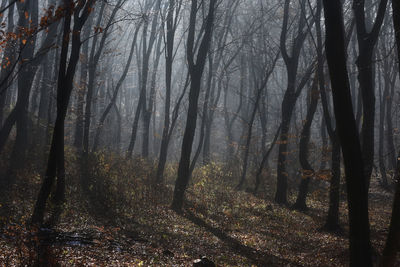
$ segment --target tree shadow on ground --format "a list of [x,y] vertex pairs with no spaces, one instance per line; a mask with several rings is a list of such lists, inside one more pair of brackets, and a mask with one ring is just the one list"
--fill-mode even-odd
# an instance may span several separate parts
[[186,209],[182,215],[182,216],[198,226],[205,229],[214,235],[222,241],[236,253],[250,260],[254,264],[258,266],[301,266],[296,264],[269,254],[251,247],[244,245],[234,238],[230,236],[221,230],[209,224],[205,221],[192,212]]

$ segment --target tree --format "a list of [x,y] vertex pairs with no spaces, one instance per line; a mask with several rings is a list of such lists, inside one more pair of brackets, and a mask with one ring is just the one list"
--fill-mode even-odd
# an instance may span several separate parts
[[[0,81],[4,84],[0,88],[0,128],[3,124],[3,122],[6,100],[6,91],[9,86],[10,75],[11,75],[13,69],[11,68],[12,64],[15,60],[14,46],[14,42],[10,42],[6,47],[4,53],[1,65],[2,65],[0,76]],[[14,0],[9,1],[10,5],[8,11],[8,15],[7,32],[12,32],[14,27]]]
[[168,5],[168,9],[166,21],[165,54],[165,87],[166,93],[165,97],[164,114],[164,122],[163,127],[161,144],[158,164],[157,168],[156,181],[158,183],[163,183],[163,175],[167,158],[169,142],[170,118],[171,93],[172,81],[172,74],[174,54],[174,42],[175,34],[177,26],[178,18],[182,3],[182,1],[175,2],[175,0],[169,0]]
[[368,213],[368,199],[367,182],[365,178],[364,166],[359,136],[354,116],[347,69],[346,58],[344,26],[342,10],[342,5],[340,0],[323,0],[324,6],[326,37],[325,46],[332,88],[333,100],[338,134],[342,149],[344,161],[346,178],[348,203],[349,223],[350,231],[349,235],[350,251],[350,266],[372,266],[369,222]]
[[[58,25],[62,16],[62,12],[55,12],[55,16],[51,13],[46,23],[40,23],[40,28],[37,27],[38,23],[37,12],[37,1],[30,1],[18,2],[18,11],[20,16],[18,20],[18,35],[22,37],[18,39],[19,43],[18,59],[14,63],[20,62],[20,66],[18,70],[18,87],[22,88],[18,92],[17,103],[5,120],[0,132],[0,152],[2,152],[10,134],[12,128],[17,122],[17,132],[16,141],[13,149],[12,156],[13,160],[10,162],[24,162],[24,158],[28,142],[27,119],[27,115],[29,104],[29,98],[33,80],[40,64],[44,58],[43,55],[49,51],[53,47],[57,34]],[[47,33],[43,39],[39,48],[35,50],[36,38],[38,31],[46,29]],[[31,14],[28,11],[32,4],[33,8]],[[14,72],[11,69],[9,73]],[[3,84],[6,80],[1,81]]]
[[204,33],[199,47],[197,53],[196,62],[194,59],[195,53],[194,48],[194,42],[196,26],[196,21],[198,9],[198,0],[192,0],[189,22],[189,27],[187,45],[187,59],[191,81],[189,95],[189,104],[185,129],[182,144],[181,155],[178,170],[178,176],[175,185],[173,201],[171,208],[177,212],[181,211],[183,204],[184,194],[190,178],[190,159],[196,126],[198,107],[198,100],[201,87],[201,80],[211,40],[214,18],[216,0],[210,0],[208,14],[206,18],[204,29]]
[[[389,232],[386,242],[382,257],[380,261],[380,266],[395,266],[396,262],[396,256],[399,251],[400,247],[400,180],[400,152],[397,158],[396,181],[396,191],[393,204],[392,215],[390,223]],[[393,22],[396,42],[397,44],[397,58],[400,59],[400,2],[395,0],[392,1],[393,17]],[[400,60],[399,63],[399,68],[400,66]]]
[[[293,39],[291,49],[291,55],[289,55],[287,47],[286,47],[289,23],[289,16],[290,0],[286,0],[284,6],[284,15],[280,41],[280,48],[282,56],[286,66],[287,74],[287,88],[285,92],[281,107],[282,113],[282,117],[277,167],[277,187],[275,197],[275,202],[282,204],[287,204],[287,184],[288,174],[286,171],[286,165],[287,151],[289,139],[288,137],[289,133],[291,119],[297,100],[310,76],[314,67],[314,63],[310,64],[303,77],[299,83],[298,80],[298,71],[300,54],[308,32],[306,28],[308,24],[304,8],[301,9],[299,19],[296,37]],[[301,1],[301,5],[305,6],[305,1]]]
[[248,159],[251,139],[253,126],[257,110],[258,110],[261,98],[261,95],[267,85],[269,79],[275,67],[277,61],[279,57],[280,53],[278,52],[274,58],[273,57],[271,65],[266,68],[264,77],[262,79],[258,85],[257,83],[257,88],[255,91],[255,103],[252,110],[249,123],[245,147],[243,165],[243,170],[242,172],[240,181],[236,188],[240,190],[245,182],[247,169]]
[[364,160],[365,176],[368,182],[366,187],[368,187],[373,166],[374,148],[374,134],[375,112],[375,91],[374,87],[375,81],[373,73],[373,68],[372,59],[374,52],[374,50],[385,15],[386,8],[388,0],[381,0],[377,11],[377,15],[374,23],[369,33],[368,32],[365,19],[365,0],[353,0],[353,8],[355,16],[358,44],[359,55],[356,61],[359,73],[358,78],[362,98],[363,108],[363,119],[361,137],[362,145],[362,149]]
[[111,110],[112,107],[114,106],[117,99],[118,93],[126,77],[130,67],[132,59],[133,59],[133,54],[137,39],[137,36],[140,29],[140,24],[136,26],[136,27],[129,54],[128,59],[125,66],[122,74],[119,80],[118,81],[109,104],[108,104],[103,113],[100,119],[97,127],[93,145],[92,151],[96,152],[99,144],[100,135],[104,125],[107,116]]
[[[92,119],[92,102],[95,88],[96,70],[98,64],[108,36],[108,33],[112,25],[114,19],[118,11],[123,5],[127,0],[119,0],[115,6],[112,11],[111,15],[103,31],[101,31],[103,35],[100,40],[97,50],[96,51],[97,35],[94,37],[88,63],[88,81],[86,97],[85,116],[84,120],[83,137],[83,150],[85,154],[89,153],[90,126]],[[102,4],[100,10],[100,14],[97,23],[97,27],[100,27],[100,22],[103,16],[101,15],[103,14],[106,2],[102,0]]]
[[[156,40],[157,34],[157,28],[158,16],[159,12],[154,12],[157,14],[150,17],[151,12],[156,10],[160,8],[160,1],[158,0],[155,7],[152,6],[157,2],[155,1],[145,1],[145,7],[146,19],[145,19],[142,31],[141,48],[141,59],[137,61],[140,68],[139,77],[139,98],[135,112],[134,120],[129,144],[127,153],[127,157],[131,159],[136,141],[138,128],[139,124],[139,120],[141,115],[144,117],[143,122],[148,122],[148,126],[150,124],[151,114],[150,110],[150,116],[147,112],[147,88],[149,69],[149,62],[152,51]],[[143,144],[142,153],[144,149],[146,155],[148,152],[148,138],[147,140],[147,145]],[[148,38],[148,31],[150,22],[151,22],[150,29],[150,35]],[[152,18],[152,21],[149,19]]]
[[[80,35],[82,28],[91,12],[95,0],[82,1],[74,7],[73,0],[64,0],[64,12],[65,16],[63,34],[63,39],[61,51],[59,72],[57,84],[57,115],[51,145],[46,172],[35,206],[31,220],[32,224],[42,224],[44,219],[46,203],[56,178],[57,178],[57,184],[54,198],[56,206],[56,210],[48,223],[53,224],[58,218],[62,209],[62,205],[65,199],[65,180],[64,145],[64,123],[73,86],[73,81],[79,57],[81,44]],[[73,15],[74,23],[71,33],[71,21]],[[70,38],[71,40],[71,48],[69,52]]]
[[293,206],[293,208],[303,211],[307,209],[306,201],[310,179],[315,175],[315,172],[308,160],[308,149],[311,133],[311,127],[317,107],[319,98],[318,83],[318,75],[316,74],[313,82],[311,87],[310,87],[308,108],[305,122],[300,136],[299,159],[302,169],[302,178],[300,183],[298,195],[295,203]]
[[[80,81],[78,89],[76,93],[77,95],[76,108],[77,112],[77,116],[75,124],[74,145],[76,149],[81,150],[83,146],[83,138],[84,116],[84,109],[85,95],[87,83],[89,57],[88,59],[89,45],[89,38],[82,44],[82,55],[80,61]],[[88,20],[83,29],[83,35],[81,36],[88,37],[90,34],[94,16],[90,16]]]

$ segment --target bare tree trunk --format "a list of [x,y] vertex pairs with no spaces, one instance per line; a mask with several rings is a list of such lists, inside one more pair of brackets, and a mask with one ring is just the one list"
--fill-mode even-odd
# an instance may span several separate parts
[[367,189],[369,186],[370,178],[373,166],[374,150],[374,134],[375,112],[375,83],[374,66],[372,63],[372,58],[374,53],[374,49],[376,44],[384,17],[388,0],[381,0],[378,9],[376,18],[372,29],[369,33],[366,28],[364,0],[353,0],[353,8],[355,16],[358,41],[358,46],[359,54],[356,63],[359,71],[358,78],[363,106],[363,115],[361,135],[363,157],[365,172],[365,177],[367,180]]
[[156,87],[157,73],[160,59],[162,52],[162,39],[163,35],[159,32],[155,53],[155,57],[153,66],[153,70],[150,83],[149,101],[146,109],[143,113],[143,128],[142,151],[142,156],[147,159],[149,155],[149,148],[150,126],[151,120],[153,113],[154,106],[156,94]]
[[326,34],[326,52],[332,87],[334,108],[339,138],[342,146],[346,177],[349,214],[350,240],[350,266],[372,266],[371,254],[370,231],[368,213],[368,198],[367,181],[365,176],[362,152],[353,110],[346,62],[345,41],[345,37],[341,0],[323,0],[324,7]]
[[[0,86],[0,127],[3,127],[4,114],[6,106],[6,97],[7,95],[6,90],[11,90],[8,88],[10,85],[8,81],[10,75],[12,71],[12,66],[15,60],[14,46],[14,42],[9,41],[10,43],[5,49],[1,66],[3,66],[1,70],[0,76],[0,80],[3,85],[4,86]],[[14,28],[14,13],[15,5],[12,1],[14,0],[8,0],[11,5],[8,10],[7,32],[12,32]],[[11,66],[3,67],[8,65],[9,62]]]
[[[77,94],[76,113],[77,111],[76,117],[74,139],[74,145],[76,149],[81,150],[83,145],[83,138],[84,116],[84,108],[85,96],[87,85],[88,71],[89,57],[88,59],[89,47],[89,39],[83,43],[81,59],[79,85],[78,89],[76,93]],[[94,16],[90,16],[87,24],[84,28],[83,33],[83,37],[88,38],[91,31],[92,24]]]
[[396,167],[396,151],[394,141],[394,136],[395,132],[394,131],[392,113],[393,115],[393,108],[392,110],[393,103],[395,96],[395,83],[397,76],[397,72],[395,68],[393,68],[393,73],[390,84],[390,93],[388,99],[387,97],[386,110],[386,115],[387,133],[387,137],[386,142],[387,140],[388,160],[388,168],[393,171]]
[[[113,21],[118,11],[122,6],[126,0],[118,0],[118,1],[113,9],[111,14],[106,25],[102,36],[99,45],[96,51],[96,46],[98,35],[95,35],[92,44],[88,65],[88,81],[86,98],[85,115],[83,133],[83,151],[85,154],[89,153],[90,131],[90,126],[92,118],[92,104],[94,92],[95,87],[94,87],[96,76],[96,69],[100,59],[100,57],[105,46],[105,43],[108,36],[108,32],[111,27]],[[102,1],[101,7],[98,20],[96,24],[97,27],[100,27],[100,23],[102,18],[106,2]]]
[[[149,39],[147,36],[148,32],[149,21],[147,19],[144,23],[144,26],[142,32],[141,49],[142,55],[140,67],[139,80],[140,94],[137,107],[135,113],[131,136],[129,145],[127,153],[128,158],[132,157],[132,155],[135,145],[137,136],[137,132],[139,124],[140,115],[144,116],[143,117],[143,122],[147,121],[144,114],[147,110],[147,85],[149,69],[149,61],[150,57],[156,38],[156,31],[157,27],[158,15],[152,19],[151,32]],[[142,145],[142,154],[148,154],[148,144],[145,148]],[[146,12],[151,11],[151,6],[149,6],[150,2],[146,2]],[[160,3],[158,0],[157,6],[159,9]],[[147,151],[143,151],[143,149]]]
[[[288,138],[291,119],[297,99],[301,92],[301,91],[305,84],[296,86],[300,53],[307,35],[308,31],[304,29],[306,24],[305,18],[304,9],[301,10],[298,26],[298,32],[296,38],[294,38],[291,50],[293,54],[289,55],[286,47],[289,16],[290,0],[286,0],[285,3],[283,24],[280,41],[280,46],[283,59],[284,59],[287,71],[287,76],[288,84],[284,96],[281,107],[282,112],[281,131],[280,135],[277,168],[277,188],[275,196],[275,202],[282,204],[287,204],[287,185],[288,174],[286,170],[286,161],[288,144],[289,140]],[[300,5],[305,4],[305,1],[301,1]],[[309,70],[309,75],[311,75],[311,71]],[[303,78],[308,75],[307,72]]]
[[243,165],[241,179],[239,183],[236,188],[236,189],[241,190],[246,178],[247,169],[249,152],[252,134],[252,131],[255,118],[257,110],[258,110],[261,97],[262,93],[267,85],[269,79],[274,69],[280,53],[278,52],[270,66],[266,71],[265,75],[259,86],[256,91],[255,100],[254,106],[251,114],[250,119],[248,126],[247,138],[246,141],[244,155]]
[[263,158],[258,169],[256,176],[255,186],[254,190],[254,194],[257,193],[259,186],[261,182],[261,176],[264,166],[267,162],[270,154],[280,134],[281,126],[279,126],[277,130],[274,138],[268,150],[263,157]]
[[[400,152],[397,158],[396,181],[396,192],[394,198],[391,221],[389,229],[389,233],[387,238],[386,243],[381,260],[379,266],[383,267],[396,265],[396,256],[400,249],[400,180]],[[400,58],[400,5],[399,1],[394,0],[392,1],[393,15],[393,21],[397,46],[397,54],[399,60]],[[400,61],[399,66],[400,68]]]
[[[384,156],[384,137],[385,119],[386,105],[387,99],[389,92],[389,86],[388,82],[385,81],[384,87],[382,91],[381,71],[382,72],[380,67],[379,70],[378,76],[379,96],[379,104],[380,102],[379,108],[380,106],[379,113],[379,127],[378,154],[379,168],[381,176],[381,185],[385,188],[389,187],[388,186]],[[383,64],[387,66],[387,61]],[[387,68],[384,67],[385,71]],[[385,73],[384,76],[386,76]]]
[[101,132],[105,121],[107,116],[111,110],[112,107],[114,106],[117,99],[118,93],[127,75],[133,58],[133,54],[137,39],[137,37],[140,27],[140,25],[138,25],[135,31],[134,37],[131,45],[131,49],[129,54],[128,59],[123,72],[120,78],[117,83],[116,87],[112,96],[110,102],[105,109],[99,121],[96,132],[93,146],[92,151],[97,151],[98,146]]
[[302,169],[302,174],[297,199],[292,208],[302,211],[307,210],[307,206],[306,201],[310,179],[314,176],[315,172],[308,160],[308,147],[310,139],[312,122],[317,108],[319,96],[318,85],[318,75],[316,74],[312,85],[310,89],[310,95],[311,101],[308,108],[306,119],[300,138],[299,155],[299,159]]
[[[47,168],[43,183],[40,190],[31,220],[32,224],[41,224],[43,223],[47,200],[50,194],[53,185],[57,176],[57,183],[54,200],[57,207],[48,222],[52,224],[57,221],[62,209],[62,205],[65,200],[65,177],[64,154],[64,123],[73,86],[73,80],[76,68],[79,58],[81,42],[80,35],[75,33],[80,32],[90,13],[90,11],[95,0],[89,0],[84,3],[82,2],[76,6],[74,12],[72,9],[72,0],[64,0],[65,12],[63,38],[57,88],[57,116],[53,134],[53,138],[49,155]],[[70,27],[72,14],[74,17],[74,22],[72,38],[72,43],[70,55],[68,63],[67,62],[70,35],[71,31]]]
[[[18,98],[16,106],[17,111],[16,118],[16,125],[17,131],[13,149],[11,156],[11,160],[10,171],[12,172],[19,167],[22,167],[25,161],[26,153],[28,146],[28,120],[29,98],[37,68],[39,67],[36,66],[29,63],[21,69],[18,75]],[[19,18],[18,26],[23,28],[34,27],[37,25],[38,19],[38,3],[35,1],[29,1],[29,0],[24,3],[17,3]],[[36,43],[36,37],[33,37],[32,42],[26,42],[26,44],[20,41],[21,58],[24,59],[33,57]],[[30,16],[25,15],[29,10]],[[8,177],[11,178],[13,175],[9,173]],[[29,23],[31,19],[33,23]]]
[[[169,0],[168,10],[166,22],[166,37],[165,70],[166,92],[165,98],[164,115],[164,123],[160,151],[158,164],[157,169],[156,182],[159,184],[163,182],[163,175],[165,167],[168,152],[169,140],[168,136],[170,125],[170,114],[172,77],[173,59],[174,41],[177,23],[176,23],[180,8],[181,0],[177,6],[175,0]],[[175,17],[174,21],[174,11],[176,10]]]
[[189,71],[191,78],[191,82],[189,96],[189,104],[185,130],[182,144],[181,157],[178,169],[178,175],[175,186],[173,200],[171,208],[179,213],[183,205],[184,195],[190,176],[190,159],[197,119],[198,101],[201,85],[201,80],[212,36],[216,0],[210,0],[208,13],[205,24],[203,37],[199,49],[198,48],[196,63],[194,60],[195,51],[194,50],[194,42],[196,23],[196,19],[198,10],[197,5],[197,0],[192,0],[190,19],[187,47],[187,58],[189,66]]

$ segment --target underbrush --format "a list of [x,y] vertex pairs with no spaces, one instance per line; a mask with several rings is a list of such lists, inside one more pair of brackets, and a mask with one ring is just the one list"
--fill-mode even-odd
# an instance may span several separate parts
[[[307,204],[310,209],[305,213],[291,210],[284,206],[277,205],[272,202],[276,178],[273,170],[263,172],[263,182],[258,193],[234,190],[239,180],[240,168],[235,165],[228,166],[220,162],[213,162],[194,169],[186,194],[185,212],[179,215],[169,209],[178,167],[178,163],[168,163],[165,170],[163,186],[154,186],[157,163],[139,158],[127,159],[116,154],[101,152],[90,154],[87,159],[82,158],[72,147],[66,147],[67,200],[59,223],[44,240],[38,233],[38,229],[33,229],[27,224],[42,180],[43,167],[39,166],[38,156],[30,155],[28,164],[18,172],[14,183],[1,198],[0,203],[2,225],[0,236],[0,263],[9,266],[31,265],[40,258],[45,258],[48,263],[54,262],[62,266],[102,265],[106,262],[116,266],[191,266],[194,259],[205,254],[221,266],[279,265],[292,266],[341,266],[347,264],[347,240],[345,235],[337,236],[319,231],[326,217],[328,198],[327,181],[313,181]],[[372,242],[377,251],[382,250],[390,216],[391,196],[378,188],[377,182],[373,181],[372,199],[370,204]],[[340,219],[346,233],[347,229],[347,204],[341,200]],[[289,192],[289,201],[293,204],[298,190],[294,185]],[[253,181],[251,170],[245,188],[251,188]],[[2,158],[0,166],[8,166]]]

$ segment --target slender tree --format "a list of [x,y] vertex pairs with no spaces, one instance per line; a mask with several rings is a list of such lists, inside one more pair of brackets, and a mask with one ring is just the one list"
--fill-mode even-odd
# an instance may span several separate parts
[[[81,44],[80,35],[82,28],[91,12],[95,0],[80,1],[78,5],[74,5],[72,0],[64,0],[64,20],[63,39],[60,58],[60,62],[57,86],[57,115],[51,145],[46,172],[35,206],[31,220],[32,224],[41,224],[43,223],[47,200],[49,196],[54,183],[57,177],[57,183],[54,200],[56,205],[56,209],[49,221],[50,224],[55,223],[60,214],[63,203],[65,199],[65,180],[64,145],[64,123],[73,86],[73,81],[79,57]],[[74,24],[71,32],[71,23],[73,15]],[[69,52],[70,40],[71,38],[71,47]]]
[[295,203],[293,206],[293,208],[303,211],[307,209],[306,201],[310,179],[316,174],[308,159],[308,149],[311,133],[311,128],[315,113],[317,109],[319,97],[318,84],[318,76],[316,73],[314,80],[310,88],[309,99],[310,97],[306,118],[305,123],[304,123],[300,138],[299,153],[299,159],[302,169],[302,178],[300,183],[298,195]]
[[181,154],[178,170],[178,176],[175,185],[174,196],[171,208],[179,213],[183,207],[184,194],[190,178],[190,159],[196,126],[198,107],[198,100],[201,87],[201,80],[212,36],[212,32],[215,12],[216,0],[210,0],[208,14],[205,21],[204,32],[200,45],[197,52],[197,57],[195,62],[194,40],[195,40],[196,21],[198,10],[198,0],[192,0],[189,22],[189,28],[187,46],[187,59],[189,68],[189,72],[191,80],[189,95],[189,104],[186,123],[182,145]]
[[[282,113],[282,117],[277,167],[277,188],[275,196],[275,202],[282,204],[287,204],[287,184],[288,174],[286,170],[286,162],[289,137],[288,139],[290,124],[295,105],[300,94],[305,84],[312,72],[313,64],[306,71],[301,82],[298,82],[298,72],[300,53],[303,47],[308,32],[306,26],[307,26],[305,10],[304,8],[301,9],[297,29],[298,30],[297,35],[292,42],[291,51],[291,55],[289,55],[287,47],[287,39],[289,24],[289,18],[290,0],[285,0],[284,9],[284,14],[283,23],[280,40],[280,50],[286,66],[288,82],[281,107]],[[305,1],[301,1],[300,5],[305,5]]]
[[173,61],[174,55],[174,42],[176,29],[182,1],[169,0],[168,5],[168,9],[166,21],[165,54],[165,89],[164,120],[159,158],[157,169],[156,180],[157,183],[163,183],[163,175],[167,158],[169,142],[168,134],[170,130],[170,115],[172,80]]
[[360,90],[362,98],[363,108],[363,115],[361,136],[363,156],[364,160],[365,176],[368,181],[367,185],[369,188],[369,182],[373,166],[374,152],[374,133],[375,111],[375,83],[374,66],[372,63],[372,59],[374,54],[374,50],[385,15],[386,8],[388,0],[381,0],[379,4],[375,21],[370,31],[367,30],[365,15],[365,0],[353,0],[353,8],[355,16],[359,54],[356,61],[358,69],[358,81],[360,86]]
[[114,106],[117,99],[118,93],[127,75],[133,58],[133,54],[134,50],[137,40],[138,33],[140,29],[140,24],[136,27],[129,54],[128,59],[125,66],[122,74],[120,78],[117,83],[112,96],[110,102],[105,109],[100,119],[97,127],[93,145],[92,151],[97,151],[97,150],[99,143],[100,135],[104,125],[104,123],[112,107]]
[[[98,47],[96,46],[97,40],[97,35],[94,37],[88,63],[88,82],[86,95],[85,116],[84,120],[83,137],[83,150],[86,155],[89,152],[90,126],[92,119],[92,104],[94,93],[95,88],[96,70],[106,42],[111,27],[115,17],[120,9],[127,0],[119,0],[114,7],[102,34]],[[106,2],[102,1],[99,18],[97,22],[97,27],[100,27],[100,22],[102,18]]]

